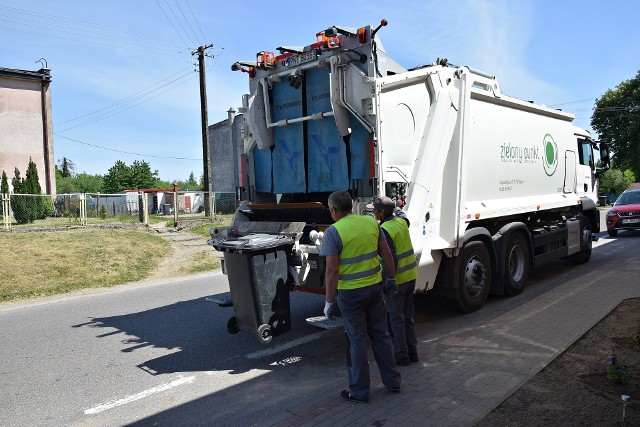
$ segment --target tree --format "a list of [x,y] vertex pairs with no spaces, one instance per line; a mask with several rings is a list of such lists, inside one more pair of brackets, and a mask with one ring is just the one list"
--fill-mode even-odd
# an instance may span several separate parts
[[635,182],[635,176],[633,172],[629,170],[622,171],[618,169],[612,168],[602,174],[599,179],[600,190],[611,193],[620,193],[626,189],[628,189],[633,182]]
[[99,193],[103,192],[104,186],[104,176],[99,174],[91,175],[84,172],[73,175],[69,177],[63,177],[60,170],[56,169],[56,194],[83,193]]
[[63,159],[58,160],[59,166],[56,165],[56,170],[59,170],[62,177],[65,178],[71,177],[75,171],[75,164],[70,160],[65,157],[61,158]]
[[190,188],[194,189],[198,187],[198,183],[195,179],[194,172],[191,172],[189,176],[188,180],[185,184],[187,188]]
[[129,189],[130,177],[130,169],[123,161],[117,161],[108,171],[108,172],[104,177],[104,190],[108,193],[114,193],[128,189]]
[[2,175],[0,187],[0,194],[4,195],[9,193],[9,189],[7,176],[5,171],[3,169],[2,174]]
[[19,169],[16,167],[14,171],[14,178],[12,179],[13,193],[10,198],[11,208],[14,214],[14,217],[19,224],[32,223],[36,219],[43,219],[47,216],[53,214],[53,204],[50,197],[41,194],[41,188],[38,177],[37,167],[30,157],[25,178],[21,178]]
[[132,165],[128,167],[123,161],[117,161],[109,170],[104,177],[104,191],[108,193],[114,193],[129,189],[138,189],[153,188],[158,181],[158,170],[152,172],[149,164],[145,161],[134,161]]
[[158,171],[156,170],[152,172],[150,166],[147,162],[143,160],[144,161],[134,161],[130,168],[131,172],[131,181],[130,183],[131,189],[148,189],[153,188],[158,180]]
[[609,89],[602,96],[596,100],[594,112],[591,119],[591,126],[600,136],[600,140],[609,144],[612,152],[612,160],[620,170],[630,170],[636,177],[640,177],[640,69],[635,78],[624,81],[613,90]]

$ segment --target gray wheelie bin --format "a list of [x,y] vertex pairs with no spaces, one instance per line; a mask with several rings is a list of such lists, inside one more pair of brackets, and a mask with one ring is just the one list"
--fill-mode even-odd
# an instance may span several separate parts
[[254,234],[214,243],[214,248],[224,252],[224,262],[228,277],[232,302],[235,315],[228,320],[227,331],[234,334],[240,331],[255,333],[259,342],[268,343],[274,337],[290,330],[291,326],[289,298],[288,270],[287,255],[291,253],[294,241],[291,237],[265,234]]

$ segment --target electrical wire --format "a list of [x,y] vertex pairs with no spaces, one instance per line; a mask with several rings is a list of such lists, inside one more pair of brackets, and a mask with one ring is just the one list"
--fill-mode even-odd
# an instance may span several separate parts
[[203,45],[206,44],[206,38],[191,7],[188,0],[184,0],[187,5],[193,18],[195,23],[199,30],[201,35],[202,35]]
[[186,160],[202,161],[202,158],[172,157],[174,156],[162,156],[132,152],[121,150],[111,148],[89,143],[75,139],[64,136],[54,132],[54,135],[61,138],[84,145],[105,150],[144,157],[148,157],[165,159]]
[[[174,1],[180,12],[181,13],[184,20],[188,26],[196,40],[198,38],[189,21],[186,17],[184,13],[177,0],[174,0]],[[191,37],[190,40],[192,40]],[[198,43],[193,43],[196,44]]]
[[173,82],[191,74],[192,73],[186,74],[155,89],[151,89],[170,79],[192,67],[187,67],[183,69],[135,93],[116,102],[86,114],[59,122],[55,125],[61,125],[65,123],[76,121],[101,112],[107,110],[111,110],[121,105],[126,105]]
[[[90,124],[121,113],[152,99],[173,89],[198,77],[198,75],[190,72],[179,77],[151,92],[155,92],[161,88],[179,80],[185,79],[181,82],[153,95],[134,103],[126,108],[122,108],[113,112],[96,117],[85,121],[73,126],[71,126],[61,130],[63,132],[88,124]],[[125,103],[124,105],[130,104],[135,101],[135,99]],[[186,79],[185,78],[189,76],[191,74],[191,78]]]
[[155,2],[158,6],[167,20],[183,42],[187,48],[188,49],[190,49],[189,46],[180,33],[176,28],[173,23],[169,18],[162,7],[158,1],[159,0],[154,0]]
[[[4,29],[43,36],[38,30],[44,31],[46,37],[54,37],[81,43],[91,40],[100,44],[112,47],[115,45],[119,48],[164,54],[170,51],[175,54],[178,49],[176,44],[166,40],[160,40],[160,36],[146,33],[132,32],[137,37],[133,40],[122,35],[128,31],[122,28],[103,26],[83,21],[69,19],[52,15],[44,15],[45,21],[17,16],[13,16],[0,13],[0,21],[5,22]],[[154,40],[146,43],[137,35],[142,34]],[[29,11],[18,10],[19,14],[35,15]],[[100,27],[109,31],[101,32]],[[66,25],[67,21],[72,25]]]

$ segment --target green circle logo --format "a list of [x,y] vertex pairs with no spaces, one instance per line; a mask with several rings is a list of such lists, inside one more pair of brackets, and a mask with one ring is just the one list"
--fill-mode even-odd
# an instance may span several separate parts
[[557,168],[558,162],[558,149],[556,144],[553,138],[550,134],[546,134],[543,140],[543,164],[545,172],[548,176],[552,176],[555,172]]

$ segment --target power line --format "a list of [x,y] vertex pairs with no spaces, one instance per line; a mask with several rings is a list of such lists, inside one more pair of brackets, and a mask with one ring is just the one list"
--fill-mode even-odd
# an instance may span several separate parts
[[[181,13],[184,20],[187,24],[188,26],[197,41],[197,35],[196,35],[194,30],[189,21],[186,17],[179,4],[177,0],[174,0],[174,1],[180,12]],[[192,39],[189,36],[190,40]]]
[[[44,14],[27,10],[14,8],[10,8],[0,5],[0,10],[8,10],[9,13],[0,14],[2,21],[31,29],[36,28],[51,32],[64,33],[79,37],[72,39],[75,41],[81,41],[88,37],[89,38],[109,41],[112,47],[114,41],[119,43],[132,44],[131,39],[126,37],[128,35],[135,37],[135,44],[140,44],[141,38],[145,38],[149,42],[145,45],[154,50],[163,49],[160,45],[175,48],[177,40],[160,35],[128,30],[124,28],[109,26],[52,15]],[[30,19],[19,15],[28,15],[36,19]]]
[[187,48],[188,49],[190,49],[189,46],[180,33],[176,28],[173,23],[169,18],[164,10],[157,0],[154,0],[155,2],[158,6],[167,20],[183,42]]
[[64,136],[57,133],[54,133],[55,136],[71,141],[81,144],[105,150],[144,157],[148,157],[166,159],[184,160],[188,160],[203,161],[199,158],[173,157],[169,156],[162,156],[147,154],[138,153],[125,151],[97,145],[89,143],[75,139]]
[[99,113],[103,111],[111,110],[121,105],[127,105],[136,100],[163,87],[164,87],[191,74],[190,72],[154,89],[151,89],[169,79],[191,68],[192,67],[187,67],[173,74],[151,85],[146,88],[116,102],[84,115],[69,119],[56,123],[58,125],[79,120],[86,117]]
[[[204,34],[192,9],[190,5],[188,0],[184,0],[187,5],[193,18],[195,23],[199,30],[201,35],[202,35],[202,40],[206,42],[206,38]],[[202,43],[205,44],[207,43]]]
[[553,104],[548,107],[553,108],[554,108],[559,106],[577,104],[586,102],[597,99],[594,97],[588,97],[590,98],[585,98],[578,100],[565,102],[561,103]]
[[158,38],[165,39],[172,42],[176,41],[175,39],[163,35],[144,32],[129,29],[121,27],[110,26],[102,24],[70,18],[38,12],[2,5],[0,5],[0,8],[24,14],[35,16],[39,16],[47,18],[55,18],[55,20],[92,26],[117,31],[118,33],[123,32],[145,36],[151,38],[156,42]]
[[[63,132],[88,124],[96,122],[128,110],[132,108],[171,90],[191,80],[197,76],[196,74],[192,74],[192,77],[181,82],[163,91],[159,92],[154,95],[133,104],[128,107],[117,110],[109,114],[105,114],[64,129],[60,131]],[[162,87],[191,75],[191,71],[190,73],[185,74],[160,87]],[[126,105],[136,100],[132,100],[124,104]],[[152,92],[159,90],[158,88]]]
[[165,0],[165,3],[171,12],[176,21],[182,30],[192,44],[193,45],[197,44],[191,37],[182,24],[182,23],[171,6],[168,0]]

